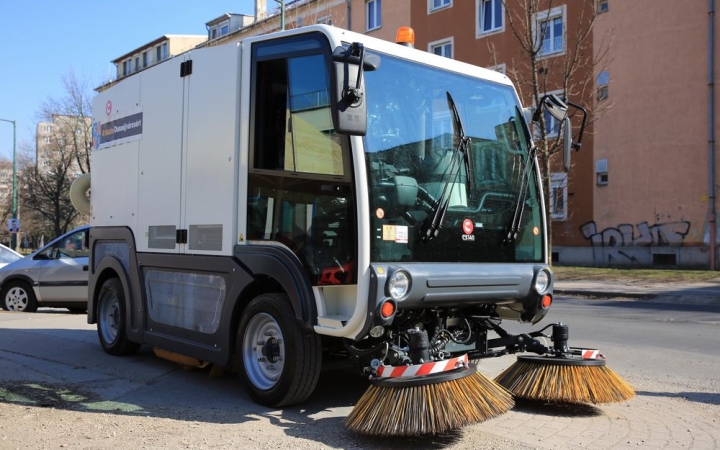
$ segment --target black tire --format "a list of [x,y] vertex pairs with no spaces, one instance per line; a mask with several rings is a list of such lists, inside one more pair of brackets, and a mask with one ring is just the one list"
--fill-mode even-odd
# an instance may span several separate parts
[[4,286],[0,294],[3,309],[10,311],[23,312],[37,312],[38,304],[32,287],[24,281],[17,280],[11,282]]
[[118,278],[110,278],[105,281],[99,291],[96,302],[97,306],[97,324],[98,336],[102,347],[106,353],[117,356],[132,354],[139,349],[140,344],[131,341],[127,338],[126,331],[125,298],[124,291],[121,283]]
[[315,389],[320,373],[322,357],[321,337],[311,330],[307,330],[296,320],[294,311],[287,296],[282,294],[264,294],[253,299],[243,313],[238,329],[236,345],[236,352],[239,365],[239,373],[252,400],[259,404],[269,407],[281,407],[302,402],[308,398]]

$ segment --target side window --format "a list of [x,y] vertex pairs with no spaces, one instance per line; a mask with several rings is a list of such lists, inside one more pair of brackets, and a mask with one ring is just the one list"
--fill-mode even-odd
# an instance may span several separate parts
[[[343,162],[340,136],[336,135],[333,128],[330,107],[329,79],[322,54],[288,59],[290,81],[289,122],[291,129],[289,133],[295,171],[331,175],[343,175]],[[286,161],[290,160],[286,155]]]
[[334,132],[332,124],[328,75],[322,54],[259,62],[257,69],[258,88],[257,105],[258,112],[255,145],[255,168],[332,175],[344,175],[341,137]]
[[72,234],[66,237],[59,242],[57,247],[59,258],[79,258],[88,256],[88,250],[85,244],[85,231],[81,231]]

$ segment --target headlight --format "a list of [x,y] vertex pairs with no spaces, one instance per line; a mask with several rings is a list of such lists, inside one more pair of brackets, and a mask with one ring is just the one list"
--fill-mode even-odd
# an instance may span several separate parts
[[535,279],[534,288],[538,294],[545,294],[549,288],[550,282],[550,273],[545,269],[543,269],[538,272]]
[[393,299],[397,300],[405,296],[408,292],[410,288],[411,283],[410,276],[407,272],[401,271],[397,271],[391,275],[387,282],[388,292]]

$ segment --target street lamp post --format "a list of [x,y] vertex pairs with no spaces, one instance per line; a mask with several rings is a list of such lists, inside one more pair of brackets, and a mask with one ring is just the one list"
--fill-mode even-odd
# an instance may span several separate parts
[[[16,160],[16,121],[4,119],[0,119],[0,121],[12,123],[13,127],[13,162],[12,195],[12,209],[11,213],[13,219],[17,219],[17,183]],[[17,232],[11,234],[11,247],[13,250],[17,250]]]
[[281,30],[285,30],[285,0],[275,0],[275,2],[280,4],[281,12]]

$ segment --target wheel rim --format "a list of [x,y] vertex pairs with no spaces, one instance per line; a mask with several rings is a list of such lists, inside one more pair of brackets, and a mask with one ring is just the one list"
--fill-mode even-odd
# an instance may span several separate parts
[[278,382],[283,372],[285,357],[285,350],[284,339],[279,325],[269,314],[261,313],[255,315],[249,322],[245,330],[243,338],[243,359],[248,378],[257,388],[264,390],[274,387]]
[[111,291],[107,291],[101,296],[99,306],[98,321],[99,329],[101,336],[106,343],[110,344],[114,343],[118,335],[121,317],[120,316],[120,303],[117,295]]
[[29,301],[29,297],[27,292],[24,288],[15,286],[17,287],[13,287],[7,292],[5,300],[8,310],[13,311],[21,312],[26,310]]

